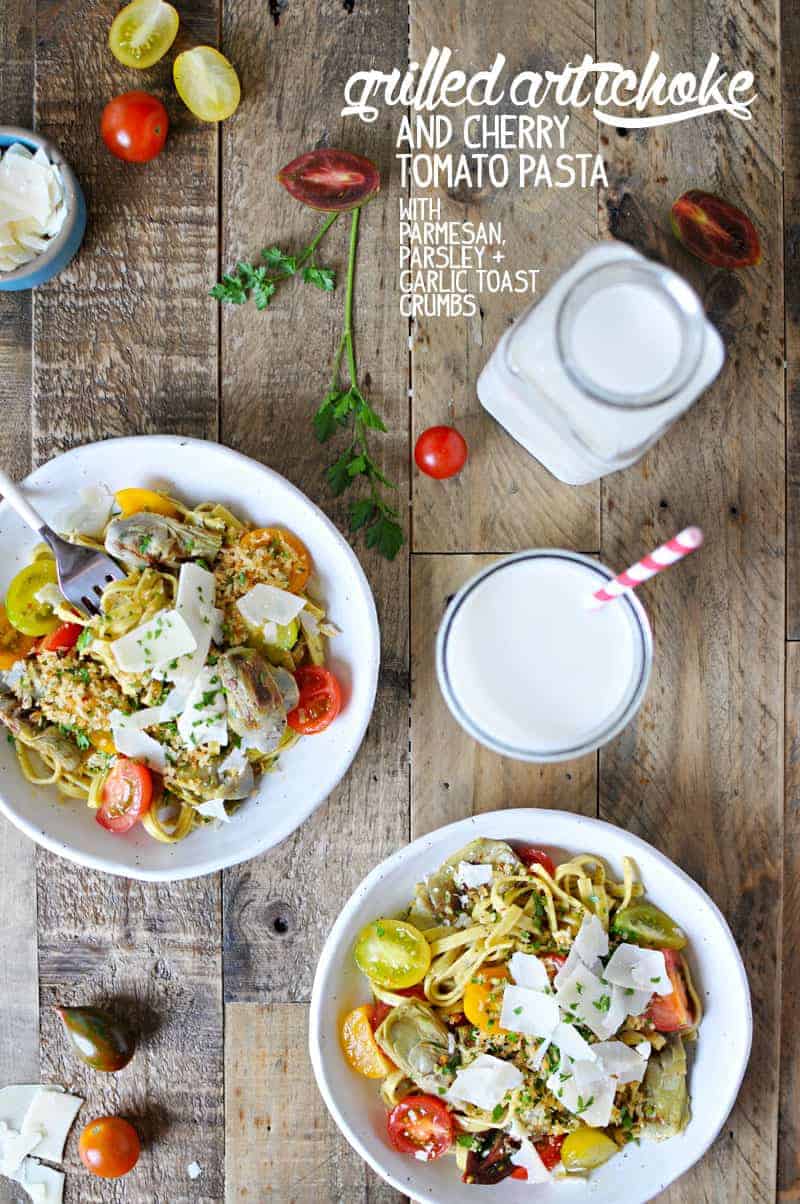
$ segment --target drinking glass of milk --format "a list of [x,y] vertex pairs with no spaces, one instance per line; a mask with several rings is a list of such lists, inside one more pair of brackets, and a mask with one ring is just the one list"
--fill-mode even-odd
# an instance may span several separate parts
[[439,684],[448,707],[461,726],[479,742],[502,755],[531,762],[554,762],[578,757],[605,744],[628,724],[643,702],[652,666],[652,633],[644,609],[632,591],[600,607],[592,607],[592,594],[614,577],[612,571],[590,557],[563,550],[533,550],[519,553],[488,566],[461,589],[448,607],[437,636],[436,659]]
[[478,380],[480,402],[516,439],[557,477],[570,484],[583,484],[634,463],[713,381],[724,362],[724,348],[719,334],[705,316],[699,297],[685,280],[670,269],[650,261],[625,244],[603,242],[588,251],[504,334]]

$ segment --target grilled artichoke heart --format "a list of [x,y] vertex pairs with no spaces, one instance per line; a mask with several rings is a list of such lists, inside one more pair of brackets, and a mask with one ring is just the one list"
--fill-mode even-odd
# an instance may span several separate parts
[[415,896],[407,918],[421,931],[449,921],[462,909],[459,900],[460,891],[455,881],[455,872],[462,861],[474,864],[502,864],[512,868],[521,863],[515,852],[506,842],[478,837],[445,861],[441,867],[415,888]]
[[20,737],[32,750],[54,757],[67,771],[75,771],[82,762],[81,752],[67,735],[61,732],[57,726],[49,725],[42,730],[38,729],[25,718],[19,704],[9,696],[0,698],[0,721],[14,737]]
[[229,727],[242,738],[242,746],[266,753],[274,751],[278,747],[286,729],[286,712],[282,691],[267,661],[254,649],[239,646],[226,652],[219,658],[217,669],[227,697]]
[[646,1120],[642,1128],[643,1135],[656,1140],[665,1140],[683,1132],[691,1118],[687,1085],[687,1059],[681,1036],[672,1036],[660,1052],[650,1057],[643,1084]]
[[164,515],[142,512],[127,518],[116,518],[108,527],[105,542],[106,551],[128,567],[135,569],[158,566],[176,568],[184,561],[200,558],[212,561],[220,551],[222,537],[202,527],[186,524]]
[[449,1058],[449,1032],[426,1003],[412,998],[391,1010],[375,1033],[376,1040],[386,1054],[421,1090],[436,1095],[439,1090],[452,1082],[455,1073],[445,1065]]

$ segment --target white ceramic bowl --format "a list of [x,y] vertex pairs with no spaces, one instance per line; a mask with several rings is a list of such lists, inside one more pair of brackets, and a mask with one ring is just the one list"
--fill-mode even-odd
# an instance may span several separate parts
[[[22,831],[55,853],[93,868],[138,879],[171,880],[202,875],[246,860],[268,850],[295,830],[328,796],[347,771],[363,739],[374,703],[380,654],[378,622],[370,587],[350,546],[325,515],[279,473],[217,444],[170,435],[114,439],[78,448],[55,458],[32,473],[24,483],[30,502],[50,521],[72,504],[80,487],[103,483],[113,491],[128,485],[163,489],[190,504],[214,500],[260,526],[281,525],[293,530],[307,545],[315,565],[309,591],[323,603],[342,634],[329,642],[330,664],[342,685],[344,702],[341,714],[326,732],[304,739],[281,756],[279,772],[262,776],[257,793],[241,807],[228,825],[204,828],[173,845],[158,843],[138,827],[124,836],[113,836],[96,824],[93,813],[79,801],[62,801],[54,789],[32,787],[22,776],[13,747],[0,738],[0,809]],[[4,502],[0,508],[0,590],[3,596],[12,577],[27,562],[36,538]]]
[[[310,1053],[317,1081],[330,1113],[351,1145],[387,1182],[416,1201],[440,1204],[475,1204],[479,1198],[506,1204],[645,1204],[694,1164],[709,1148],[733,1107],[749,1058],[752,1024],[749,990],[742,961],[724,917],[708,895],[671,861],[639,838],[599,820],[554,810],[508,810],[479,815],[434,831],[399,851],[372,871],[347,902],[323,949],[313,987],[310,1017]],[[649,899],[669,912],[690,936],[689,956],[705,1012],[697,1044],[692,1048],[690,1078],[692,1119],[683,1136],[661,1143],[632,1144],[585,1180],[532,1186],[509,1179],[486,1192],[463,1184],[450,1156],[427,1165],[393,1151],[386,1137],[386,1115],[375,1082],[362,1078],[347,1065],[339,1044],[338,1027],[342,1014],[370,997],[352,957],[353,944],[360,929],[375,917],[399,914],[409,903],[415,884],[466,843],[479,836],[518,840],[555,851],[560,857],[585,850],[600,855],[619,873],[624,854],[635,859]]]

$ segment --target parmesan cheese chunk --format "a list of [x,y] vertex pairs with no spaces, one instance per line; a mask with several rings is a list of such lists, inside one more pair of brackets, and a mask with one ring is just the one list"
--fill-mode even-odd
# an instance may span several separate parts
[[532,1142],[526,1137],[520,1137],[521,1145],[520,1149],[512,1154],[510,1159],[513,1165],[523,1167],[527,1173],[527,1183],[532,1184],[543,1183],[549,1181],[551,1177],[541,1158]]
[[113,495],[105,485],[94,485],[81,488],[78,493],[78,503],[73,502],[56,516],[54,522],[57,530],[69,535],[78,534],[96,538],[101,536],[110,517],[113,503]]
[[549,1038],[559,1023],[559,1007],[554,997],[525,987],[509,984],[504,989],[500,1020],[500,1026],[511,1031],[541,1038]]
[[43,1132],[39,1131],[22,1134],[7,1126],[4,1122],[0,1121],[0,1175],[11,1177],[18,1171],[23,1161],[39,1143],[43,1136]]
[[605,1128],[610,1122],[616,1090],[616,1082],[604,1075],[597,1062],[568,1061],[566,1067],[559,1067],[547,1081],[547,1087],[567,1110],[580,1118],[582,1123],[592,1127]]
[[63,1172],[39,1163],[36,1159],[28,1157],[23,1162],[19,1169],[10,1179],[21,1186],[34,1204],[62,1204],[63,1197],[64,1177]]
[[[597,1042],[591,1049],[606,1075],[614,1078],[621,1084],[642,1081],[647,1067],[647,1058],[642,1056],[638,1049],[629,1047],[621,1041]],[[646,1046],[649,1054],[650,1047],[648,1042],[643,1042]]]
[[456,883],[466,889],[470,889],[492,884],[493,878],[493,867],[489,864],[472,864],[462,860],[458,865],[454,876]]
[[617,948],[607,964],[604,975],[608,982],[614,983],[623,988],[638,990],[646,990],[662,995],[671,994],[673,989],[667,973],[664,955],[660,950],[646,949],[632,944],[624,943]]
[[554,978],[554,984],[557,989],[563,985],[572,975],[576,969],[585,965],[594,975],[599,975],[602,970],[602,965],[598,959],[594,959],[589,963],[583,963],[573,943],[564,963],[557,972]]
[[280,625],[287,625],[298,616],[305,606],[305,599],[280,588],[263,583],[259,583],[236,601],[237,608],[246,622],[256,629],[261,629],[270,622]]
[[38,1133],[42,1135],[34,1150],[37,1157],[53,1162],[61,1162],[67,1135],[83,1102],[80,1097],[42,1087],[32,1100],[28,1108],[21,1127],[22,1135]]
[[187,562],[181,565],[175,609],[187,625],[196,643],[194,650],[171,661],[163,671],[164,679],[172,682],[176,687],[176,703],[181,697],[187,699],[197,676],[205,664],[217,623],[217,610],[215,606],[215,579],[212,573],[193,563]]
[[603,1038],[609,1035],[607,1016],[611,1009],[612,999],[612,987],[584,966],[579,966],[566,981],[559,986],[556,993],[556,999],[569,1018],[575,1019],[587,1026],[594,1035]]
[[197,643],[187,622],[176,610],[161,610],[152,619],[111,643],[110,647],[120,669],[126,672],[138,674],[150,672],[168,665],[171,661],[195,650]]
[[562,1055],[574,1060],[594,1061],[596,1056],[594,1052],[595,1046],[590,1045],[580,1034],[572,1024],[562,1023],[558,1024],[553,1033],[551,1039],[552,1043],[557,1047]]
[[518,985],[538,991],[545,991],[549,986],[549,978],[544,964],[537,956],[516,951],[512,956],[509,963],[509,970],[514,981]]
[[141,711],[138,715],[126,715],[115,709],[110,715],[110,723],[113,741],[117,752],[145,764],[156,772],[163,773],[166,767],[166,756],[164,747],[156,740],[143,730],[140,720]]
[[593,968],[598,959],[605,957],[609,950],[609,942],[607,933],[600,920],[596,915],[586,912],[583,917],[581,926],[574,940],[572,947],[582,963],[588,967]]
[[228,744],[227,702],[217,670],[214,666],[207,666],[200,670],[189,693],[185,709],[178,720],[178,732],[184,743],[192,748],[213,743],[223,746]]
[[464,1103],[470,1103],[476,1106],[490,1111],[502,1101],[506,1093],[522,1085],[524,1077],[521,1071],[514,1065],[489,1054],[481,1054],[467,1067],[459,1071],[448,1092],[449,1099]]
[[225,823],[230,822],[230,817],[227,813],[225,807],[225,800],[222,798],[216,798],[196,805],[195,810],[204,817],[210,817],[216,819],[219,823],[223,822]]

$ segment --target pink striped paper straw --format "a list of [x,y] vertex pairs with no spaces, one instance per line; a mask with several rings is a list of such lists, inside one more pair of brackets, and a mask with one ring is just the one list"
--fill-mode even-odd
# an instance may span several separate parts
[[635,588],[658,573],[681,560],[702,545],[704,536],[701,529],[697,527],[688,527],[610,581],[592,594],[592,605],[597,606],[615,599]]

